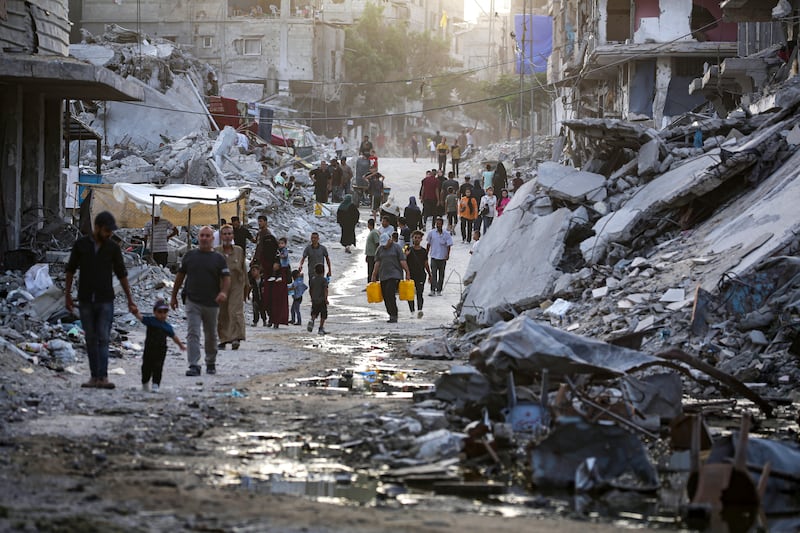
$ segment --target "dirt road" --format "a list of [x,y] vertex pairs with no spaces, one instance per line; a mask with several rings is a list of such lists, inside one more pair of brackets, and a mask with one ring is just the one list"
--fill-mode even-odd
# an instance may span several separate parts
[[[392,441],[381,442],[387,424],[412,408],[408,394],[390,395],[370,393],[366,382],[347,390],[340,377],[353,373],[356,380],[372,371],[390,372],[413,385],[431,382],[451,363],[409,360],[404,348],[413,340],[444,334],[461,291],[460,281],[468,261],[468,247],[456,239],[442,297],[426,298],[422,320],[401,312],[398,324],[387,324],[383,305],[368,305],[363,290],[366,274],[363,251],[364,223],[356,253],[345,254],[336,235],[323,236],[333,261],[332,299],[326,337],[292,326],[275,329],[248,326],[248,337],[239,350],[220,351],[216,376],[185,377],[186,357],[170,345],[160,394],[142,392],[139,385],[141,354],[132,349],[110,363],[110,377],[118,386],[114,391],[80,389],[89,372],[83,357],[61,373],[29,364],[17,356],[0,354],[2,425],[0,436],[0,530],[49,531],[160,531],[195,530],[234,531],[517,531],[531,528],[562,531],[617,530],[613,524],[567,519],[556,504],[518,495],[491,503],[458,498],[443,498],[378,481],[382,465],[373,458],[392,449]],[[415,195],[426,164],[383,158],[380,165],[399,204],[406,205],[409,195]],[[141,343],[144,329],[135,324],[116,324],[130,331],[129,340]],[[181,311],[171,316],[179,335],[185,339],[185,322]],[[307,320],[310,304],[305,303],[302,316]],[[292,259],[296,265],[301,249],[296,249]]]

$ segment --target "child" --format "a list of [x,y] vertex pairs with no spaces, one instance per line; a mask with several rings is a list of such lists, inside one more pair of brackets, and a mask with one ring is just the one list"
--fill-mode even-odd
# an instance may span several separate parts
[[448,225],[447,229],[449,233],[453,234],[458,220],[458,214],[457,216],[459,199],[454,187],[449,186],[445,200],[445,209],[447,216]]
[[[145,345],[142,363],[142,391],[158,392],[161,381],[163,366],[165,360],[167,347],[166,342],[167,337],[172,338],[181,350],[186,350],[185,346],[175,334],[173,328],[167,321],[169,306],[165,300],[160,299],[155,302],[153,309],[153,315],[142,316],[138,309],[135,315],[147,328],[146,332]],[[150,383],[152,377],[152,390]]]
[[267,279],[265,285],[265,292],[268,296],[269,304],[268,308],[269,320],[269,325],[277,329],[281,323],[287,326],[289,317],[288,298],[288,287],[287,280],[283,276],[280,264],[277,260],[273,266],[273,276]]
[[292,304],[290,312],[291,315],[289,324],[298,325],[302,324],[300,309],[304,292],[309,288],[304,282],[304,275],[298,270],[292,270],[292,276],[293,280],[289,287],[289,292],[292,297]]
[[411,245],[411,228],[409,228],[404,217],[399,217],[398,222],[399,244],[402,246]]
[[477,251],[481,234],[480,230],[474,230],[472,236],[473,241],[470,252],[471,256],[473,254]]
[[328,292],[328,281],[324,275],[324,268],[323,264],[317,264],[314,268],[314,275],[310,278],[309,285],[309,290],[312,304],[311,311],[311,319],[308,323],[307,328],[307,332],[312,332],[316,318],[320,316],[320,323],[318,332],[321,336],[327,333],[324,328],[324,324],[327,318]]
[[263,282],[261,274],[261,269],[259,263],[252,263],[248,274],[249,286],[247,290],[251,292],[245,296],[252,295],[252,302],[253,322],[252,326],[257,326],[260,317],[264,326],[267,324],[267,315],[265,310],[262,305],[262,298]]
[[289,254],[287,246],[287,237],[281,237],[278,241],[278,257],[280,262],[280,266],[282,277],[286,280],[288,280],[290,276],[290,265]]

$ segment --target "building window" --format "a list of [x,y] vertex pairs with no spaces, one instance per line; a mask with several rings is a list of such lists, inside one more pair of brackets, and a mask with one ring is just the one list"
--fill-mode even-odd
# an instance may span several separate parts
[[261,55],[262,51],[261,45],[262,45],[261,39],[249,39],[245,38],[247,39],[243,39],[243,55]]
[[202,47],[205,48],[212,48],[213,44],[213,36],[203,36],[202,39]]

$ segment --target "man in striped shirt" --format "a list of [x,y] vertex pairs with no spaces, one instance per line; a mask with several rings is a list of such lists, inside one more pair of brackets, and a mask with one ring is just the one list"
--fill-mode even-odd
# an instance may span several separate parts
[[150,250],[154,261],[161,266],[166,266],[168,258],[168,240],[173,236],[178,235],[178,230],[168,219],[162,219],[158,214],[145,225],[145,246],[150,242]]

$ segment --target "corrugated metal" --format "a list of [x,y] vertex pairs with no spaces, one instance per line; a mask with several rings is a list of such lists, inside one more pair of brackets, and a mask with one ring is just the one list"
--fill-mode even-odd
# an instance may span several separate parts
[[11,53],[17,51],[47,55],[53,55],[68,56],[69,27],[67,0],[39,0],[26,2],[22,0],[7,0],[7,18],[0,21],[0,47],[3,53]]
[[7,6],[7,12],[8,16],[6,20],[0,21],[0,51],[5,52],[10,52],[14,49],[20,49],[28,53],[32,53],[34,48],[34,33],[31,19],[23,0],[9,0]]
[[777,44],[785,44],[786,38],[781,22],[749,22],[738,24],[738,53],[740,57],[746,57]]

